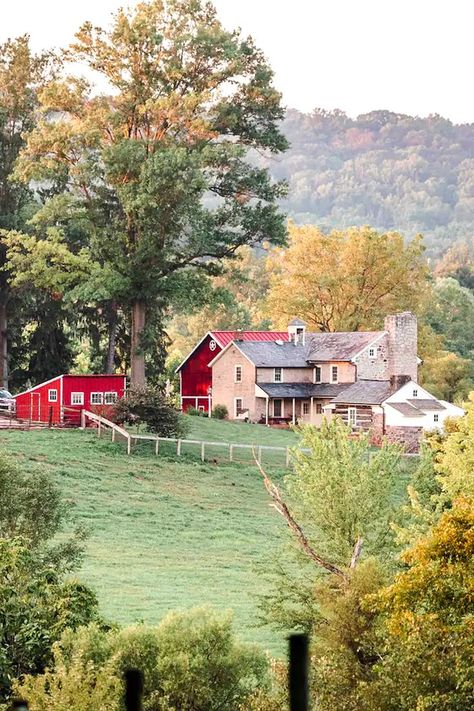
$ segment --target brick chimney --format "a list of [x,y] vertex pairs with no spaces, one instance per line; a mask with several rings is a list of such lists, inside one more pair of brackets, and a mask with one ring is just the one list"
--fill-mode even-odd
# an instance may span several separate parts
[[417,355],[417,318],[412,312],[404,312],[393,315],[388,315],[385,319],[385,329],[388,334],[388,368],[391,381],[400,382],[409,378],[417,383],[418,377],[417,372],[418,368]]

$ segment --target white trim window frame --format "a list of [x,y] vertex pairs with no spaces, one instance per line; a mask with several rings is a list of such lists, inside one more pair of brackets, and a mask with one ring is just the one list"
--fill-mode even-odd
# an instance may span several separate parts
[[433,417],[433,421],[436,423],[439,423],[439,413],[434,413]]
[[90,395],[90,404],[93,405],[102,405],[103,403],[103,393],[101,392],[91,392]]
[[106,391],[104,395],[104,404],[107,405],[112,405],[116,403],[118,399],[118,395],[116,391]]
[[377,349],[374,347],[370,347],[368,350],[368,357],[371,359],[376,359],[377,357]]
[[414,398],[418,397],[418,389],[414,388],[416,389],[413,389],[412,393],[412,397]]
[[243,378],[243,369],[241,364],[236,364],[234,367],[234,383],[241,383]]
[[322,367],[318,365],[317,364],[314,368],[313,377],[313,382],[316,384],[320,384],[322,381]]
[[84,392],[71,392],[70,404],[73,405],[84,405]]
[[[237,418],[239,414],[243,411],[243,398],[241,397],[235,397],[234,400],[234,417]],[[240,406],[238,406],[238,403],[240,403]]]
[[331,383],[333,384],[337,384],[338,382],[338,366],[336,365],[331,365]]
[[48,402],[51,403],[57,403],[58,401],[58,389],[56,388],[52,388],[48,389]]
[[355,428],[357,425],[357,408],[355,407],[348,407],[348,424],[351,428]]
[[282,383],[283,381],[283,368],[281,367],[274,367],[273,370],[273,382],[276,383]]

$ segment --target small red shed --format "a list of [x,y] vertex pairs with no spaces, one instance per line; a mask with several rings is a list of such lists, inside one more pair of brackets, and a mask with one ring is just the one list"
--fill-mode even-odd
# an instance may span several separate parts
[[64,375],[58,376],[14,396],[16,401],[16,418],[46,423],[79,425],[81,410],[86,409],[98,411],[106,417],[108,411],[118,399],[122,398],[126,389],[126,376],[122,375]]
[[236,339],[254,341],[271,341],[282,340],[287,341],[289,337],[288,332],[264,331],[209,331],[176,369],[180,377],[180,392],[181,410],[186,411],[190,406],[208,413],[210,406],[212,410],[212,370],[207,366],[230,342]]

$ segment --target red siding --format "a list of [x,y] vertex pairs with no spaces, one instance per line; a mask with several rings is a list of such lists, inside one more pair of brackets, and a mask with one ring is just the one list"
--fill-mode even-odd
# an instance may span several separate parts
[[[91,393],[95,392],[102,393],[104,401],[106,392],[117,392],[117,399],[122,398],[125,390],[125,376],[119,375],[62,375],[49,382],[41,384],[25,392],[15,396],[17,417],[21,419],[31,419],[35,421],[50,422],[57,424],[61,422],[61,408],[64,407],[64,421],[73,424],[80,424],[80,409],[91,409],[100,410],[106,416],[111,406],[91,404]],[[71,405],[71,396],[73,392],[83,393],[83,405]],[[57,402],[49,402],[49,392],[53,389],[57,390]]]

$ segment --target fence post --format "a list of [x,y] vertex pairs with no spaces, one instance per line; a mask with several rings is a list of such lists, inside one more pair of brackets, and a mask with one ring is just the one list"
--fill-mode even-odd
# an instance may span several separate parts
[[98,436],[100,439],[101,433],[101,418],[99,415],[98,424]]
[[177,456],[180,456],[181,454],[181,439],[178,439],[177,442]]
[[308,637],[304,634],[295,634],[290,636],[289,641],[289,683],[290,711],[308,711]]
[[80,416],[80,425],[81,429],[85,429],[86,425],[86,418],[84,409],[81,409]]
[[127,441],[127,454],[130,455],[131,451],[131,437],[129,433]]
[[232,462],[233,460],[233,444],[229,444],[229,461]]
[[205,459],[205,443],[203,440],[201,443],[201,459],[204,463]]
[[115,428],[112,428],[112,442],[115,442],[115,432],[116,434]]
[[288,446],[286,448],[286,465],[287,469],[289,467],[290,459],[290,450]]
[[142,711],[143,678],[141,672],[134,669],[130,669],[125,672],[125,696],[124,698],[126,711]]
[[155,454],[158,455],[159,453],[159,437],[156,438],[155,450]]

